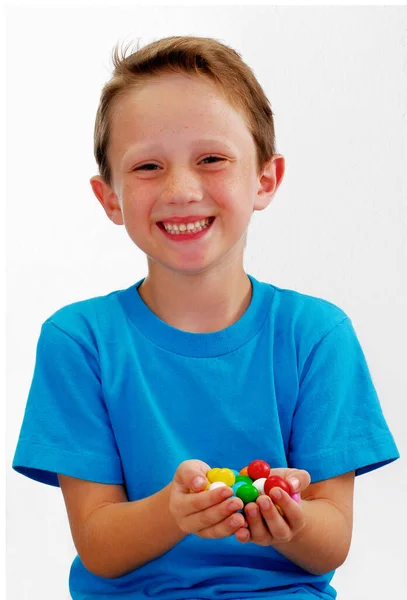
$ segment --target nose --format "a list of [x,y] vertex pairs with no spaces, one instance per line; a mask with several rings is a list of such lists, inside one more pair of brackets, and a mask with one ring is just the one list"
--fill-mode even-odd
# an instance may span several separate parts
[[163,188],[161,196],[163,201],[168,204],[187,204],[191,202],[200,202],[203,197],[203,192],[201,182],[199,176],[193,173],[189,167],[172,167],[163,181]]

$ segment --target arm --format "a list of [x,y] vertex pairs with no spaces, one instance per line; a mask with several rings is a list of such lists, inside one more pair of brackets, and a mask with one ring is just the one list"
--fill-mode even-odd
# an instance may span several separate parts
[[[235,535],[240,542],[250,541],[263,545],[271,545],[284,556],[304,569],[314,574],[322,574],[335,569],[345,561],[349,550],[352,535],[353,509],[354,471],[334,478],[309,485],[302,493],[301,506],[294,502],[287,493],[280,490],[280,498],[272,498],[282,509],[286,518],[282,518],[269,498],[263,495],[256,502],[246,506],[246,517],[248,521],[250,532],[241,530]],[[264,499],[269,508],[263,509],[260,504]],[[250,517],[250,510],[255,510],[256,515]]]
[[[123,485],[102,484],[62,475],[58,475],[66,506],[73,540],[78,554],[86,568],[95,575],[107,578],[120,577],[165,553],[190,533],[207,538],[219,538],[232,535],[239,529],[247,525],[243,516],[235,512],[244,507],[241,500],[232,497],[233,489],[225,487],[199,493],[190,493],[190,489],[205,489],[207,481],[205,475],[209,467],[203,461],[185,461],[179,466],[171,483],[154,495],[135,501],[128,501]],[[200,475],[202,482],[197,488],[193,482]]]
[[123,485],[111,485],[96,483],[62,475],[58,475],[66,506],[73,540],[77,551],[85,567],[94,574],[103,577],[112,578],[119,577],[166,552],[187,535],[179,529],[168,511],[170,484],[152,496],[136,501],[128,502]]

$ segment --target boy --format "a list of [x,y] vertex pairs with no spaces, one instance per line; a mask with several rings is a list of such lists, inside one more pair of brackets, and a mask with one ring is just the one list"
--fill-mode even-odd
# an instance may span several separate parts
[[[70,589],[73,600],[158,597],[162,599],[239,598],[335,598],[330,579],[348,554],[352,530],[354,477],[397,459],[398,452],[383,416],[364,356],[347,314],[329,302],[256,281],[243,270],[243,252],[251,213],[267,208],[284,176],[284,157],[276,153],[272,112],[260,85],[236,52],[208,38],[174,37],[155,42],[125,58],[114,54],[115,76],[103,89],[95,126],[95,153],[100,175],[91,178],[92,189],[110,220],[125,227],[130,238],[147,255],[148,275],[130,288],[62,308],[44,323],[38,345],[36,366],[13,467],[28,477],[61,487],[77,553],[70,574]],[[243,467],[258,457],[267,461],[302,498],[298,504],[280,489],[245,506],[228,487],[205,491],[209,467]]]

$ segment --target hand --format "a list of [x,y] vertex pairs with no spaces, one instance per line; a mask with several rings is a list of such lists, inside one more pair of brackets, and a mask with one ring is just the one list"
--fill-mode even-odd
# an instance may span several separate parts
[[[233,497],[233,491],[229,486],[224,486],[211,490],[205,490],[208,482],[206,474],[210,468],[207,464],[199,460],[188,460],[181,463],[178,467],[171,485],[169,504],[170,512],[180,530],[188,534],[192,533],[203,538],[220,538],[230,536],[239,532],[247,527],[247,523],[243,514],[236,512],[243,508],[243,503],[239,498]],[[191,493],[192,490],[200,493]]]
[[[262,546],[274,545],[290,542],[305,525],[304,515],[302,506],[292,499],[288,493],[279,488],[273,488],[270,492],[271,497],[264,495],[260,495],[255,502],[248,503],[245,508],[245,513],[248,523],[248,528],[242,528],[236,532],[236,539],[243,543],[252,542]],[[277,475],[289,481],[292,493],[301,493],[310,485],[310,476],[307,471],[295,469],[282,468],[271,470],[269,476]],[[275,504],[281,508],[284,516],[281,516]]]

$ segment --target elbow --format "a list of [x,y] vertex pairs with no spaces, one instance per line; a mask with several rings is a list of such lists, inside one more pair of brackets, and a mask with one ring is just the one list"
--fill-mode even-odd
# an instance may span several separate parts
[[108,579],[116,579],[121,577],[127,574],[124,570],[115,569],[108,565],[104,564],[99,560],[92,560],[92,558],[79,555],[80,560],[87,571],[96,576],[101,578]]
[[344,551],[328,558],[321,564],[321,563],[311,568],[307,569],[311,574],[319,576],[325,575],[334,571],[344,564],[347,558],[349,551],[349,546]]

